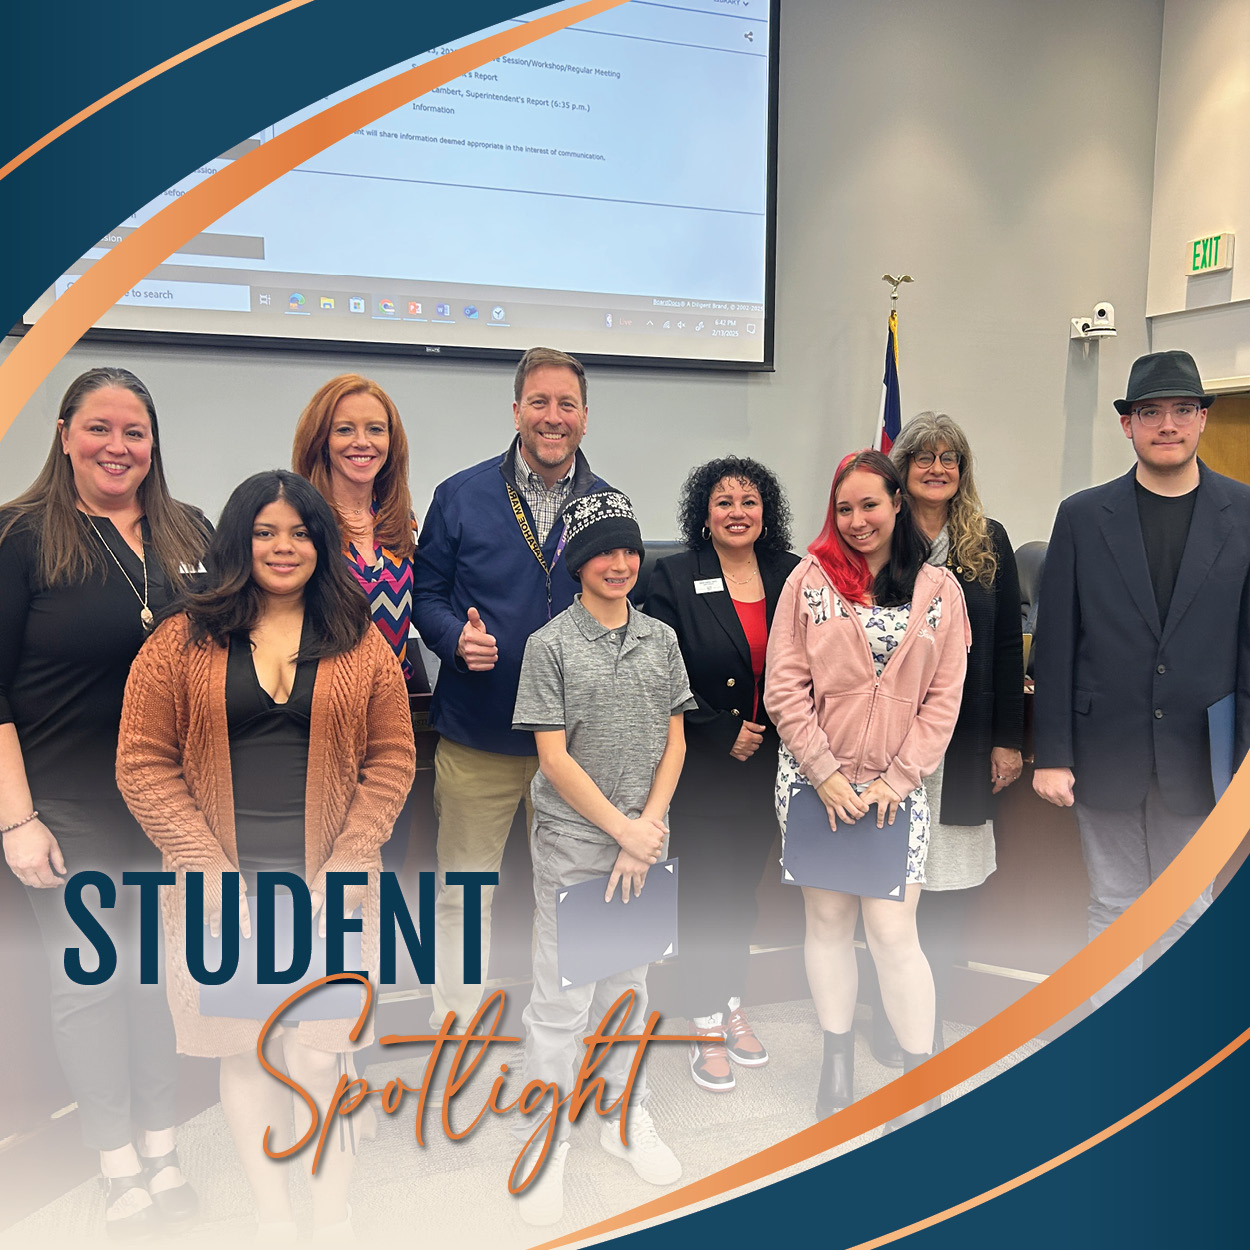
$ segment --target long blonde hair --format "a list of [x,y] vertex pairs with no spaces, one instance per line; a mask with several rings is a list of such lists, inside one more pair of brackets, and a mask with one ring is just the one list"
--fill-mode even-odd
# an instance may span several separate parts
[[23,519],[35,529],[39,538],[39,574],[44,585],[51,587],[105,573],[108,565],[77,502],[79,498],[69,457],[62,448],[61,429],[69,427],[86,397],[99,390],[113,388],[128,390],[141,401],[149,417],[153,442],[149,471],[137,489],[137,500],[150,527],[150,545],[171,586],[179,586],[183,568],[198,568],[208,546],[207,532],[192,508],[171,498],[164,475],[157,416],[153,399],[143,382],[127,369],[100,366],[83,373],[71,383],[63,396],[48,457],[35,481],[19,496],[1,507],[7,515],[0,531],[0,543]]
[[347,534],[346,518],[334,500],[328,455],[329,434],[337,404],[349,394],[364,393],[378,400],[386,412],[388,420],[389,446],[387,458],[374,480],[373,491],[377,504],[374,526],[375,540],[402,558],[411,558],[415,551],[415,531],[408,480],[408,441],[396,406],[388,394],[376,383],[358,374],[344,374],[331,379],[318,389],[301,415],[294,437],[292,464],[294,471],[311,482],[334,509],[342,533]]
[[906,484],[910,459],[916,452],[935,451],[943,442],[960,456],[960,474],[957,489],[948,506],[947,527],[950,539],[950,548],[956,563],[964,569],[968,580],[978,580],[987,588],[992,586],[998,567],[998,558],[975,483],[972,454],[968,440],[960,426],[946,414],[924,411],[908,421],[893,444],[890,456]]

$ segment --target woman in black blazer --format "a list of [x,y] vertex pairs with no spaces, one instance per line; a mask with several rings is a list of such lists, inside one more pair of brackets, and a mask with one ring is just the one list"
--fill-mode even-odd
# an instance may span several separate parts
[[[925,411],[906,423],[893,445],[890,457],[903,475],[913,514],[933,545],[929,562],[951,568],[963,586],[972,639],[959,718],[940,770],[925,780],[933,816],[924,895],[917,915],[922,943],[933,969],[938,998],[936,1049],[941,1049],[941,1010],[952,968],[967,959],[962,933],[970,895],[996,868],[993,822],[997,795],[1021,776],[1023,724],[1023,658],[1019,580],[1012,547],[1003,525],[984,514],[974,480],[972,451],[961,427],[948,416]],[[874,1029],[874,1043],[881,1050],[883,1033]]]
[[789,549],[789,504],[773,473],[753,460],[726,456],[693,469],[682,488],[678,518],[689,551],[659,561],[651,579],[645,611],[675,629],[698,707],[685,716],[687,753],[681,781],[671,805],[672,844],[681,864],[680,967],[683,1001],[695,1032],[709,1036],[690,1045],[690,1067],[697,1086],[716,1093],[734,1089],[733,1064],[751,1067],[766,1064],[769,1055],[742,1012],[750,942],[756,916],[755,894],[777,828],[773,804],[778,738],[763,706],[763,673],[767,634],[781,587],[799,559]]

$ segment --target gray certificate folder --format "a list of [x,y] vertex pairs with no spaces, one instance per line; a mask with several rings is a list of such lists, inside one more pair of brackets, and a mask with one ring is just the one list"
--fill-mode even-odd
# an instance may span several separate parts
[[843,892],[847,894],[903,901],[905,893],[910,819],[910,801],[905,799],[898,807],[894,824],[877,829],[877,807],[851,825],[839,820],[837,831],[831,830],[828,813],[815,788],[806,784],[791,788],[783,847],[782,876],[785,883]]
[[1218,801],[1231,782],[1234,774],[1235,752],[1235,695],[1231,693],[1207,708],[1210,751],[1210,763],[1214,797]]
[[[318,936],[316,916],[311,923],[311,959],[306,974],[290,984],[257,984],[258,919],[255,897],[249,898],[253,933],[249,939],[240,935],[239,962],[233,978],[223,984],[199,986],[200,1014],[207,1016],[263,1021],[297,989],[326,975],[326,940]],[[301,997],[281,1017],[283,1022],[356,1018],[361,1011],[363,988],[357,980],[329,984]],[[281,891],[274,898],[274,967],[280,971],[291,965],[294,914],[291,896]],[[349,932],[344,935],[343,968],[348,971],[361,970],[361,933]],[[206,923],[203,930],[205,968],[212,970],[221,967],[221,938],[213,938]]]
[[557,956],[561,989],[588,984],[627,970],[677,955],[678,860],[674,858],[654,864],[648,871],[642,893],[625,904],[621,899],[619,882],[611,900],[604,902],[609,879],[607,875],[557,889]]

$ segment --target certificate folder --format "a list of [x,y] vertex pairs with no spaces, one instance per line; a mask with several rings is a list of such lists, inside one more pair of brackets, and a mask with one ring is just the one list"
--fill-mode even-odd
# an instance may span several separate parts
[[1207,708],[1210,750],[1210,764],[1214,796],[1217,802],[1231,782],[1234,771],[1235,737],[1235,694],[1231,693]]
[[[258,916],[255,897],[248,899],[252,923],[252,937],[246,938],[240,934],[239,961],[234,976],[224,984],[199,986],[200,1012],[207,1016],[263,1021],[297,989],[326,975],[326,940],[318,935],[316,915],[311,921],[311,958],[307,972],[294,983],[258,985],[257,979]],[[298,999],[281,1017],[283,1022],[354,1019],[360,1014],[363,990],[359,980],[328,984]],[[274,897],[274,967],[280,972],[291,965],[294,915],[292,897],[281,891]],[[348,931],[343,939],[343,966],[346,971],[361,970],[361,933]],[[204,966],[211,971],[221,966],[221,937],[213,938],[206,923],[203,930]]]
[[782,873],[784,883],[839,891],[852,895],[903,900],[905,892],[911,807],[909,799],[899,804],[894,823],[878,829],[876,806],[852,825],[838,819],[836,832],[830,829],[828,812],[815,788],[807,784],[791,787],[783,846]]
[[611,900],[604,902],[610,876],[603,876],[557,889],[557,958],[561,989],[583,985],[677,954],[678,859],[669,859],[649,868],[641,895],[622,903],[619,881]]

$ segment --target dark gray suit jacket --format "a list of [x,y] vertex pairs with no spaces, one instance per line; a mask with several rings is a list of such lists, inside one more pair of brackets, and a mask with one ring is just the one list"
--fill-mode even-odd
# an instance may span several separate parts
[[1213,806],[1206,709],[1228,693],[1236,692],[1236,765],[1250,746],[1250,487],[1211,471],[1199,462],[1200,482],[1187,541],[1166,621],[1160,622],[1139,522],[1132,470],[1120,478],[1070,497],[1059,508],[1048,550],[1040,594],[1036,641],[1035,766],[1072,768],[1077,801],[1097,808],[1124,810],[1143,802],[1152,776],[1156,776],[1165,800],[1177,813],[1198,814]]

